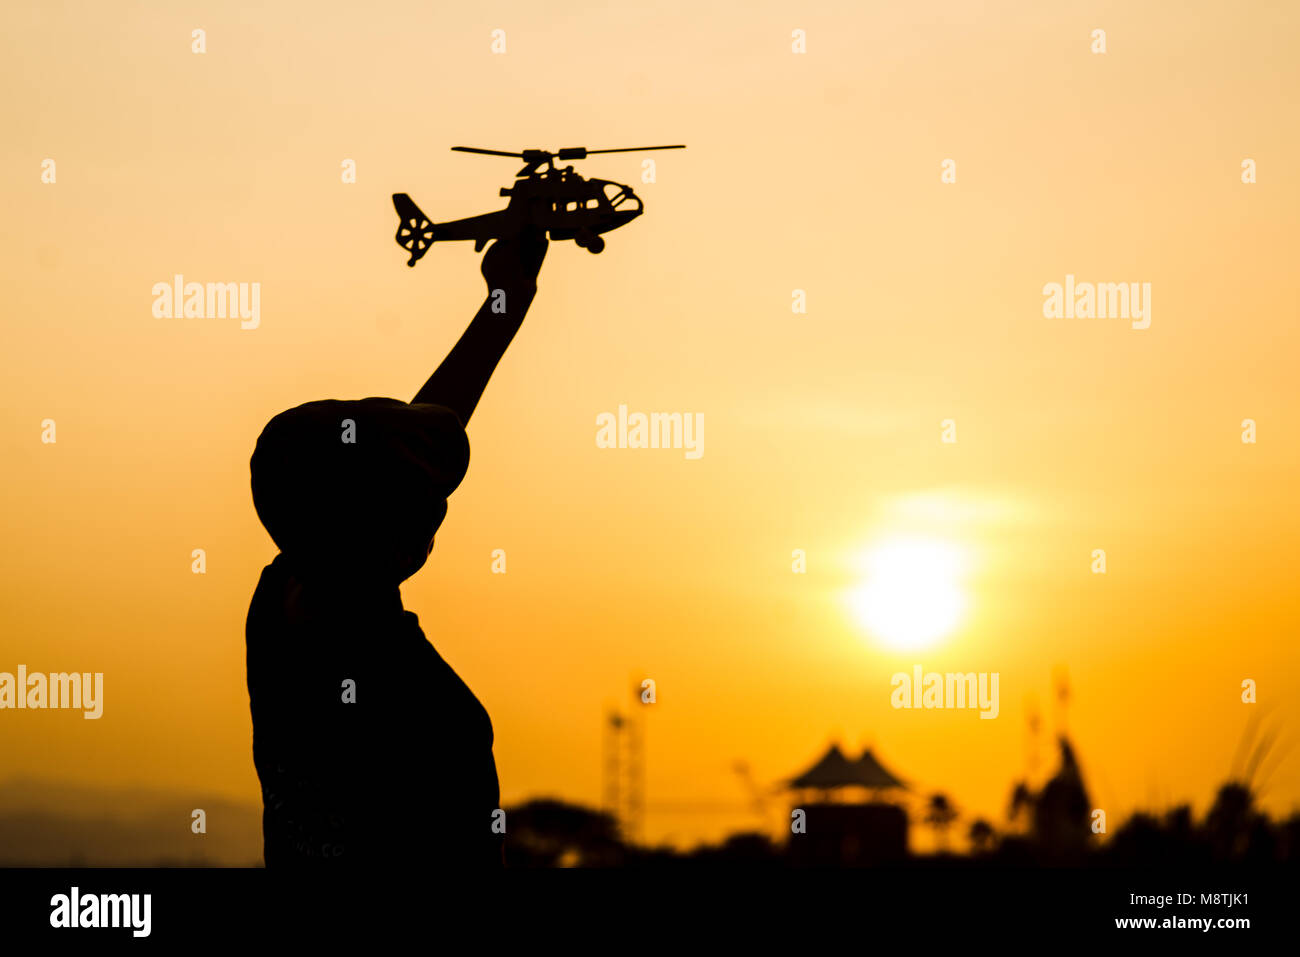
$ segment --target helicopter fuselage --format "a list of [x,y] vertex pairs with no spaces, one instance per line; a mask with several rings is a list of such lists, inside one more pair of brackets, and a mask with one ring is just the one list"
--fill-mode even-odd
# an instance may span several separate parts
[[[413,255],[409,265],[413,265],[434,241],[474,241],[476,252],[491,240],[517,235],[529,226],[544,230],[552,240],[571,240],[594,253],[602,252],[605,241],[598,236],[627,224],[643,213],[643,203],[630,186],[606,180],[584,178],[567,168],[519,178],[513,186],[500,191],[511,199],[505,208],[489,213],[441,223],[431,223],[406,194],[394,194],[394,202],[402,219],[398,239]],[[415,238],[412,246],[403,242]]]
[[459,146],[452,147],[452,151],[521,158],[524,162],[513,186],[500,189],[500,194],[511,199],[504,210],[442,223],[433,223],[405,193],[396,193],[392,198],[400,220],[395,241],[411,255],[406,265],[414,266],[435,241],[473,240],[477,252],[491,240],[516,236],[529,228],[541,229],[553,240],[571,240],[592,253],[600,253],[606,247],[602,234],[625,225],[643,213],[643,203],[630,186],[602,179],[588,179],[574,172],[573,166],[557,167],[554,160],[583,159],[595,153],[617,153],[686,148],[682,144],[591,150],[584,147],[568,147],[555,152],[535,148],[514,152]]
[[505,210],[433,225],[433,241],[474,240],[481,242],[516,234],[529,225],[545,230],[553,241],[599,235],[624,225],[643,213],[643,203],[628,186],[610,181],[584,178],[568,168],[519,179],[513,187],[503,189],[502,194],[511,197]]

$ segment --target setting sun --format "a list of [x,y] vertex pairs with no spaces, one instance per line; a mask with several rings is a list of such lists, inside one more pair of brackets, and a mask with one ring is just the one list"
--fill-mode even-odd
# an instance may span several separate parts
[[928,648],[951,633],[959,623],[968,605],[961,581],[966,565],[965,551],[952,543],[920,538],[896,538],[877,543],[866,554],[866,578],[850,595],[850,603],[858,620],[883,645],[896,650]]

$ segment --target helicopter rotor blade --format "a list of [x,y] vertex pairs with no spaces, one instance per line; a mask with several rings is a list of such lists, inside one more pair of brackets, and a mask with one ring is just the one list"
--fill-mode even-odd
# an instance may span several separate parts
[[588,154],[617,153],[621,152],[654,150],[686,148],[685,144],[678,144],[676,145],[668,145],[626,148],[588,150],[584,151]]
[[471,153],[519,158],[523,158],[523,154],[519,152],[507,152],[488,149],[459,146],[454,146],[450,150]]

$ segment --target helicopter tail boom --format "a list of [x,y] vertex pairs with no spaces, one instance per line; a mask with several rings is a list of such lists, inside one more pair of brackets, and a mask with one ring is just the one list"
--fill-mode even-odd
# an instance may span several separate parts
[[406,265],[413,267],[435,241],[474,241],[476,253],[493,239],[504,236],[512,232],[507,210],[436,224],[426,216],[406,193],[397,193],[391,197],[400,220],[395,238],[398,244],[411,255]]

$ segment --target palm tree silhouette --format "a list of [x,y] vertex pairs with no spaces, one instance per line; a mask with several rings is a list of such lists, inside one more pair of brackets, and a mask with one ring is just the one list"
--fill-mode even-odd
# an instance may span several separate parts
[[978,818],[971,823],[968,835],[974,853],[979,854],[991,850],[996,838],[996,834],[991,824],[984,818]]
[[948,845],[948,829],[958,816],[956,810],[952,805],[947,796],[939,792],[930,795],[926,808],[925,822],[935,831],[937,843],[941,849],[946,850]]

